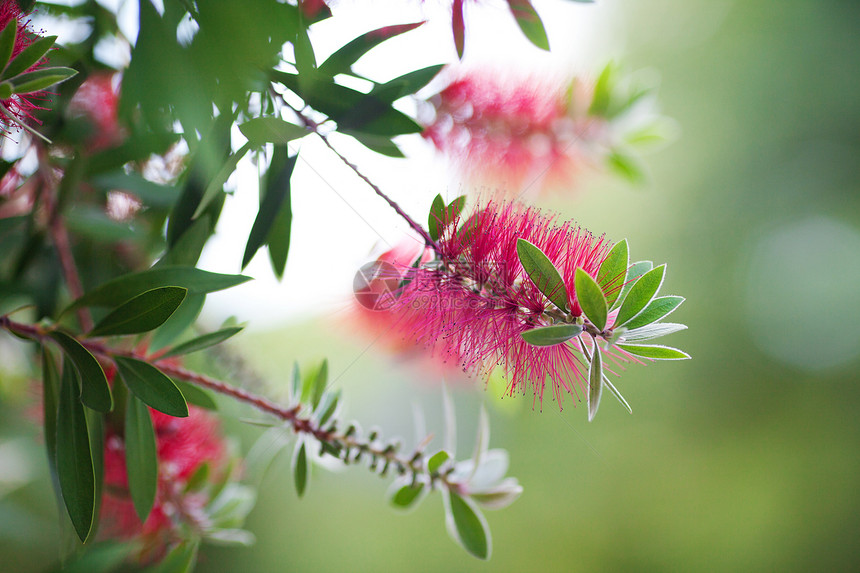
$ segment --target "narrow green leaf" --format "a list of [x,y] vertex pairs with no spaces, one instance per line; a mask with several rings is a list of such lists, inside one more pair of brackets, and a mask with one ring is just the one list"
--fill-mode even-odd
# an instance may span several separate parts
[[528,40],[537,47],[548,51],[550,48],[545,28],[538,14],[529,0],[508,0],[509,7],[520,28]]
[[582,332],[582,327],[574,324],[559,324],[551,326],[540,327],[530,330],[521,333],[522,338],[528,343],[534,346],[551,346],[560,344],[578,335]]
[[630,182],[636,184],[640,184],[646,181],[646,173],[644,165],[634,156],[617,149],[610,151],[606,159],[608,167],[617,174],[622,176]]
[[103,370],[97,359],[73,337],[61,331],[54,331],[49,334],[61,347],[66,355],[74,364],[78,372],[81,385],[79,394],[82,402],[89,407],[103,413],[111,411],[113,404],[110,388]]
[[608,378],[604,374],[603,379],[603,385],[610,390],[610,391],[628,412],[628,413],[632,414],[632,409],[626,400],[618,390],[614,386]]
[[629,264],[628,244],[626,238],[614,245],[601,265],[597,274],[598,283],[606,299],[609,308],[612,308],[621,293],[626,277],[626,272]]
[[284,145],[290,141],[303,137],[310,132],[305,128],[291,123],[277,117],[266,116],[253,118],[239,125],[239,129],[253,147],[259,147],[267,143],[273,143],[279,145]]
[[194,221],[179,237],[173,244],[168,245],[168,249],[164,256],[156,263],[155,267],[175,265],[189,266],[194,267],[197,263],[204,247],[212,233],[212,216],[203,216]]
[[203,294],[229,288],[248,281],[250,277],[239,275],[229,275],[213,273],[187,266],[162,266],[135,273],[127,274],[102,284],[82,296],[64,310],[63,314],[80,307],[89,306],[101,306],[112,307],[117,306],[134,297],[151,289],[164,286],[178,286],[188,289],[188,294]]
[[631,330],[651,324],[664,318],[676,309],[685,299],[679,296],[664,296],[654,298],[643,310],[624,326]]
[[491,552],[491,541],[490,532],[482,513],[473,504],[470,500],[465,499],[453,491],[444,497],[448,502],[446,506],[446,522],[449,532],[456,541],[462,545],[464,549],[477,558],[485,560],[489,559]]
[[189,294],[178,308],[165,323],[155,330],[150,340],[149,347],[149,351],[153,352],[163,348],[175,340],[194,324],[205,303],[206,294]]
[[594,88],[592,100],[588,111],[589,115],[598,116],[604,116],[610,107],[611,99],[611,94],[615,84],[616,66],[613,62],[609,62],[604,68],[599,75]]
[[291,241],[292,208],[291,193],[291,179],[298,155],[294,158],[289,158],[289,151],[286,146],[275,145],[271,162],[265,178],[265,198],[272,194],[275,198],[279,195],[283,196],[280,206],[267,234],[266,239],[270,259],[274,273],[279,279],[283,278]]
[[250,140],[234,153],[227,157],[220,169],[207,185],[203,194],[191,219],[196,219],[201,216],[207,208],[223,190],[224,185],[235,170],[239,162],[254,145]]
[[378,98],[383,98],[387,101],[392,102],[402,97],[414,94],[427,85],[441,70],[445,66],[442,64],[427,67],[411,72],[402,75],[383,84],[378,84],[372,89],[370,93]]
[[372,151],[388,157],[399,159],[406,157],[397,145],[392,141],[390,137],[381,136],[352,132],[348,133],[360,143]]
[[604,375],[603,374],[601,350],[595,340],[594,348],[589,369],[588,406],[588,422],[592,421],[597,413],[602,393]]
[[519,238],[516,247],[519,260],[531,280],[540,291],[561,310],[566,312],[568,308],[568,296],[566,288],[559,272],[550,260],[538,247],[524,239]]
[[682,360],[691,358],[688,354],[675,348],[658,345],[641,345],[619,344],[618,347],[632,354],[643,357],[659,360]]
[[687,325],[672,323],[653,323],[646,326],[624,332],[620,338],[625,342],[636,342],[648,340],[661,337],[676,332],[687,329]]
[[615,327],[622,326],[642,311],[653,298],[658,291],[663,281],[666,265],[661,265],[644,274],[644,275],[637,280],[628,293],[625,298],[616,317]]
[[104,481],[104,460],[105,442],[104,415],[92,409],[85,407],[84,412],[87,424],[95,483],[95,492],[94,519],[92,527],[92,531],[98,531],[100,518],[100,513]]
[[[267,240],[278,215],[285,200],[289,200],[290,185],[289,181],[299,155],[287,159],[282,171],[277,177],[279,185],[271,185],[267,187],[258,212],[249,235],[242,261],[242,268],[244,269],[257,251]],[[288,203],[286,211],[290,212],[290,207]]]
[[61,389],[60,378],[55,358],[47,345],[42,345],[43,404],[43,418],[44,436],[50,471],[53,483],[57,478],[56,457],[57,445],[57,425],[58,407]]
[[57,431],[57,471],[63,499],[69,516],[76,532],[82,542],[86,542],[91,532],[94,519],[96,484],[86,418],[83,407],[77,396],[77,370],[66,361],[63,371],[58,408]]
[[608,302],[604,296],[603,292],[597,282],[582,268],[577,268],[575,274],[575,289],[577,302],[590,322],[600,331],[604,331],[608,315]]
[[612,306],[613,309],[621,305],[625,299],[627,294],[638,279],[640,277],[653,268],[653,263],[649,261],[642,261],[632,264],[627,272],[627,274],[620,295]]
[[388,26],[368,32],[354,39],[336,51],[319,66],[319,73],[332,76],[342,73],[349,73],[352,65],[374,47],[391,38],[417,28],[424,24],[424,21],[414,23]]
[[243,326],[231,327],[205,334],[181,344],[173,348],[161,356],[160,359],[166,358],[172,356],[182,355],[196,352],[220,343],[228,339],[243,330]]
[[211,467],[208,462],[204,462],[196,468],[188,479],[184,488],[185,493],[189,493],[199,491],[203,489],[209,477]]
[[313,383],[311,395],[311,404],[314,409],[317,407],[328,383],[328,362],[325,358],[316,373]]
[[125,415],[125,432],[124,436],[126,465],[127,469],[130,495],[136,512],[142,523],[145,522],[153,506],[157,490],[158,474],[158,464],[156,442],[149,409],[144,403],[129,392]]
[[290,399],[293,400],[303,401],[302,394],[303,393],[302,380],[299,367],[298,362],[294,362],[294,363],[291,375],[290,390]]
[[299,440],[297,444],[297,448],[293,456],[293,462],[294,484],[299,498],[302,497],[306,489],[309,477],[309,469],[305,444],[303,440]]
[[429,473],[433,473],[437,472],[442,465],[451,458],[445,450],[441,450],[435,454],[428,459],[427,466],[427,470]]
[[428,216],[428,231],[431,237],[434,241],[438,240],[440,232],[440,225],[444,218],[445,204],[442,198],[441,194],[437,194],[433,199]]
[[404,509],[411,507],[415,502],[419,500],[424,489],[421,485],[414,487],[410,484],[406,484],[399,488],[390,499],[390,503],[397,508]]
[[13,93],[19,95],[32,93],[44,90],[52,86],[76,75],[78,72],[74,69],[62,67],[53,67],[49,68],[44,68],[21,74],[8,80],[13,89]]
[[7,80],[25,72],[38,62],[50,49],[55,43],[57,36],[48,36],[39,39],[23,50],[16,56],[12,59],[0,75],[0,81]]
[[180,380],[173,380],[176,385],[180,390],[185,398],[187,403],[192,404],[210,410],[218,410],[217,404],[210,394],[202,388]]
[[127,301],[112,311],[100,321],[88,335],[91,337],[133,334],[147,332],[156,328],[165,322],[186,298],[187,288],[169,286],[151,289]]
[[159,209],[170,209],[179,197],[179,191],[175,186],[156,183],[148,180],[138,173],[126,173],[122,171],[115,171],[91,178],[87,181],[103,191],[109,191],[117,189],[131,193],[141,200],[147,206]]
[[199,542],[195,539],[182,541],[173,547],[159,564],[150,571],[150,573],[191,573],[196,565]]
[[176,417],[188,417],[188,410],[185,398],[172,380],[155,367],[145,362],[127,357],[115,356],[114,360],[120,375],[131,392],[149,406],[166,414]]
[[11,18],[0,35],[0,70],[4,70],[10,60],[14,47],[17,35],[18,22],[16,18]]

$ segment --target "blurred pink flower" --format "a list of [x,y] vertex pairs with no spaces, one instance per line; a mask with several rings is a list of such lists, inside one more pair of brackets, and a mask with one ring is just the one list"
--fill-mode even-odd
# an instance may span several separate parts
[[[604,123],[571,103],[564,85],[534,78],[509,78],[499,73],[479,72],[465,75],[453,81],[430,101],[435,109],[435,116],[427,122],[424,134],[443,153],[458,162],[460,169],[467,178],[501,183],[510,192],[520,192],[535,184],[538,189],[545,184],[567,183],[590,162],[588,144],[601,137]],[[573,101],[590,101],[590,90],[580,82],[574,82],[569,89],[580,93]]]
[[78,89],[69,103],[69,112],[72,116],[81,118],[87,123],[88,131],[85,138],[87,149],[91,152],[114,146],[123,140],[125,133],[119,123],[117,114],[119,101],[118,83],[114,81],[117,74],[110,72],[99,72],[90,76]]

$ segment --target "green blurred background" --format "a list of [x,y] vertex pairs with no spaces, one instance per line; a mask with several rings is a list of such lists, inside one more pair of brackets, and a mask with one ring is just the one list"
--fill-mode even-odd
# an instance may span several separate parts
[[[396,514],[383,503],[388,483],[355,466],[340,472],[317,471],[303,500],[296,499],[289,473],[289,455],[276,461],[247,525],[259,539],[250,549],[205,549],[198,571],[860,571],[860,393],[857,372],[860,341],[860,3],[849,0],[728,2],[715,0],[617,1],[618,33],[625,38],[625,61],[630,68],[653,67],[661,72],[661,105],[683,127],[681,140],[648,158],[653,184],[641,190],[606,180],[596,181],[570,204],[555,196],[548,205],[613,238],[629,237],[633,257],[670,263],[665,293],[686,295],[688,301],[672,318],[691,327],[667,340],[690,352],[694,360],[629,369],[617,384],[635,410],[631,417],[610,398],[590,425],[582,407],[532,409],[531,399],[499,399],[499,385],[453,388],[461,424],[460,453],[469,455],[479,404],[489,405],[493,446],[510,450],[511,470],[526,490],[513,507],[487,515],[494,536],[491,561],[478,562],[454,545],[445,532],[440,498],[431,495],[412,515]],[[284,380],[295,358],[306,364],[328,355],[336,382],[348,394],[348,416],[413,442],[413,403],[421,404],[430,430],[440,435],[441,408],[437,377],[368,347],[372,341],[350,331],[335,314],[327,320],[244,337],[240,350],[265,377]],[[0,500],[0,571],[41,571],[54,557],[53,500],[43,479]],[[229,424],[250,441],[258,432],[234,421]],[[4,410],[2,425],[19,424]]]

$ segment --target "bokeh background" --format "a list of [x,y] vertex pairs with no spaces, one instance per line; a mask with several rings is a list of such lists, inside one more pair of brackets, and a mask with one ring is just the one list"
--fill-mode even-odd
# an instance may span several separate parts
[[[317,468],[304,499],[295,498],[287,454],[275,461],[247,525],[259,538],[250,549],[205,549],[198,571],[850,571],[860,569],[860,376],[860,33],[860,3],[848,1],[603,0],[602,33],[613,39],[590,49],[595,66],[615,56],[632,68],[650,67],[660,71],[662,109],[681,124],[681,139],[647,158],[652,181],[641,190],[607,178],[589,178],[573,196],[555,193],[541,203],[613,238],[629,238],[633,257],[670,263],[665,292],[688,297],[672,318],[691,327],[668,340],[690,353],[694,360],[628,369],[617,384],[634,408],[632,416],[608,398],[594,423],[587,423],[584,407],[533,407],[531,398],[500,399],[503,385],[451,383],[460,422],[460,454],[469,454],[480,403],[488,405],[493,445],[510,451],[511,470],[526,490],[513,507],[487,515],[493,534],[492,560],[479,562],[454,545],[445,532],[440,498],[431,496],[412,514],[400,515],[384,505],[387,482],[355,466],[334,473]],[[416,404],[441,443],[440,375],[390,355],[350,323],[346,304],[315,317],[248,333],[232,348],[273,385],[267,391],[276,397],[295,360],[307,365],[328,355],[334,382],[348,397],[347,416],[413,443]],[[0,425],[23,438],[0,448],[0,473],[14,478],[16,467],[35,467],[35,480],[0,498],[0,571],[44,571],[54,562],[57,537],[53,502],[33,437],[36,433],[5,403]],[[227,425],[249,445],[260,432],[237,421],[244,413],[227,407]],[[575,22],[552,21],[551,40],[578,28]]]

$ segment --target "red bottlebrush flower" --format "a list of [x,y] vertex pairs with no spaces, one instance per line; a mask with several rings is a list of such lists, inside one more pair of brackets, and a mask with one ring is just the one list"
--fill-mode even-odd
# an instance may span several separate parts
[[178,526],[185,525],[197,529],[204,527],[206,518],[203,510],[210,500],[206,492],[186,492],[185,487],[190,477],[205,463],[217,474],[223,471],[227,459],[225,446],[219,431],[218,421],[204,410],[189,405],[189,417],[175,418],[150,409],[156,440],[159,470],[156,498],[149,516],[145,523],[140,522],[128,493],[128,480],[123,439],[117,431],[108,427],[105,438],[104,479],[104,494],[100,512],[103,535],[108,538],[137,539],[143,543],[139,556],[142,561],[147,562],[161,558],[169,544],[181,538],[177,531]]
[[[594,278],[610,247],[603,237],[595,238],[591,233],[567,222],[561,224],[539,210],[516,203],[490,203],[464,221],[455,221],[438,240],[440,260],[417,268],[401,267],[400,271],[409,281],[401,289],[391,310],[392,330],[407,340],[424,345],[440,360],[458,365],[471,374],[487,374],[499,364],[504,367],[510,395],[532,388],[536,399],[542,401],[546,384],[551,383],[554,397],[561,404],[564,392],[578,397],[577,387],[584,389],[585,364],[580,355],[582,351],[578,337],[554,346],[533,346],[522,340],[522,332],[551,324],[552,305],[529,278],[517,255],[517,240],[522,238],[539,247],[556,266],[566,287],[573,316],[581,315],[574,284],[576,268],[581,268]],[[604,353],[616,360],[629,360],[625,352],[615,350]]]
[[[477,73],[456,79],[430,101],[435,106],[435,116],[423,133],[440,151],[457,160],[463,173],[469,178],[490,179],[503,183],[511,191],[523,191],[534,183],[544,181],[551,184],[568,181],[589,159],[588,145],[599,139],[604,123],[569,105],[564,86],[548,84],[544,81],[509,79],[499,74]],[[584,90],[583,85],[575,84],[574,90]]]
[[124,131],[118,122],[118,109],[119,99],[118,84],[115,80],[116,74],[109,72],[102,72],[91,75],[78,89],[69,103],[69,113],[74,117],[78,117],[84,120],[88,125],[86,137],[86,146],[89,151],[96,151],[113,146],[121,142],[124,137]]
[[[21,129],[17,124],[29,120],[35,120],[32,115],[35,110],[41,110],[46,109],[36,103],[44,98],[44,92],[36,92],[27,94],[16,94],[4,99],[0,99],[0,104],[4,109],[6,113],[0,114],[0,131],[7,133],[13,129]],[[20,9],[16,0],[0,0],[0,31],[12,22],[16,22],[17,28],[17,33],[11,56],[13,58],[36,41],[37,37],[29,28],[30,21],[25,19],[26,15]],[[37,69],[43,65],[45,60],[42,58],[25,71],[31,71]]]

